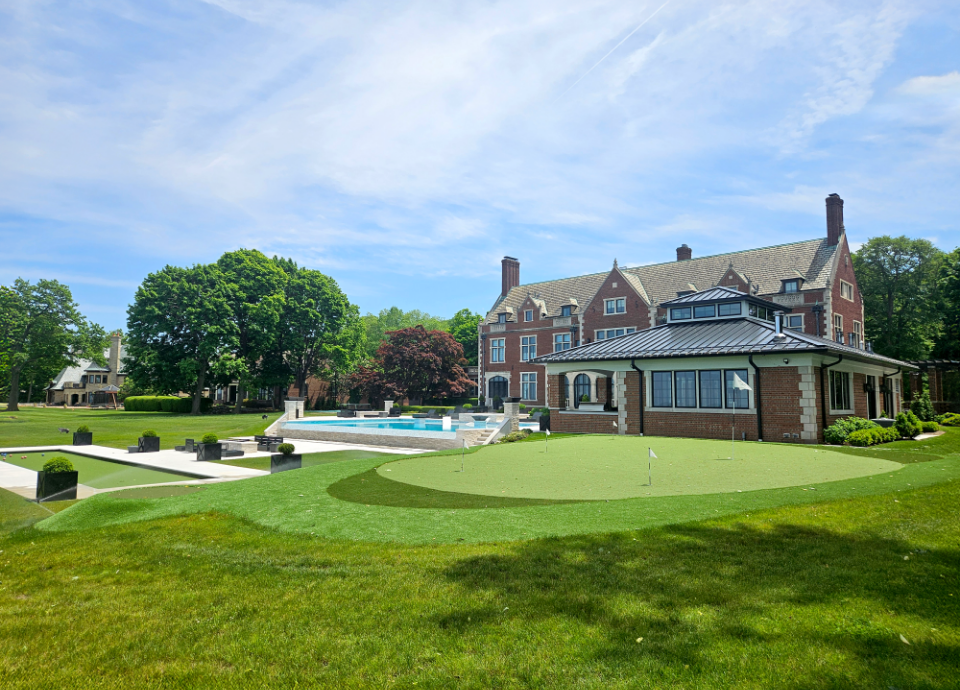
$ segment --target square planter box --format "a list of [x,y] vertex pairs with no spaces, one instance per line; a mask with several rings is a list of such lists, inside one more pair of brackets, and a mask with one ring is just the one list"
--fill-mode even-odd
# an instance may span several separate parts
[[220,443],[210,444],[201,444],[194,444],[197,451],[197,461],[213,461],[222,459],[222,447]]
[[138,453],[160,452],[160,437],[140,437],[138,440]]
[[271,474],[274,473],[301,468],[301,454],[292,454],[290,455],[276,454],[271,456]]
[[41,471],[37,473],[37,501],[52,500],[72,500],[77,498],[78,471],[55,473],[48,473]]
[[581,402],[577,410],[581,412],[604,412],[604,403],[599,403]]
[[73,435],[73,446],[79,446],[92,445],[92,432],[87,433],[83,433],[75,432]]

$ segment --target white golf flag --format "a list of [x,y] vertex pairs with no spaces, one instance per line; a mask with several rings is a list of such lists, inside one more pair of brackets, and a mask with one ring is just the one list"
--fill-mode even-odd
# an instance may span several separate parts
[[733,377],[733,388],[739,390],[743,390],[752,391],[752,388],[745,382],[736,374],[734,372]]
[[546,436],[549,436],[550,435],[550,431],[548,428],[546,431],[545,429]]
[[658,456],[653,452],[652,448],[648,448],[649,456],[651,458],[657,458]]

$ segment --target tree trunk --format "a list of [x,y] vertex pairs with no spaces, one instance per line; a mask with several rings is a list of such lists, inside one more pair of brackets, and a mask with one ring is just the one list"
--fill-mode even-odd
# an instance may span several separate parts
[[10,368],[10,390],[8,399],[7,412],[19,411],[19,382],[22,366],[15,366]]
[[234,414],[240,414],[243,400],[245,396],[245,389],[242,383],[238,381],[237,390],[237,398],[234,411]]
[[195,391],[192,409],[191,415],[200,415],[200,407],[206,372],[206,367],[205,363],[198,376],[197,386]]

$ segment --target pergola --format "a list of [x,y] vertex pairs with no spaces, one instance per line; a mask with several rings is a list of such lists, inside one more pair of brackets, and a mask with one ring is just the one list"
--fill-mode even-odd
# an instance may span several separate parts
[[120,390],[116,385],[109,385],[91,394],[91,404],[105,404],[112,402],[115,409],[118,409],[117,394]]
[[960,360],[944,359],[929,359],[909,362],[919,368],[920,372],[912,372],[908,379],[911,399],[923,389],[920,377],[922,373],[927,373],[930,398],[936,413],[940,414],[953,410],[949,408],[960,406],[960,400],[951,400],[947,399],[944,383],[944,374],[951,371],[960,372]]

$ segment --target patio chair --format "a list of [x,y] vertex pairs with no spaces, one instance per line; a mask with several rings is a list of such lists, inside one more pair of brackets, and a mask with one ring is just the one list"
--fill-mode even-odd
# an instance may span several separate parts
[[439,417],[436,410],[434,409],[430,409],[427,413],[427,418],[434,419]]
[[390,410],[387,417],[400,417],[402,413],[401,407],[393,406]]
[[535,421],[539,420],[542,415],[542,412],[538,410],[538,411],[534,412],[530,417],[531,421]]

